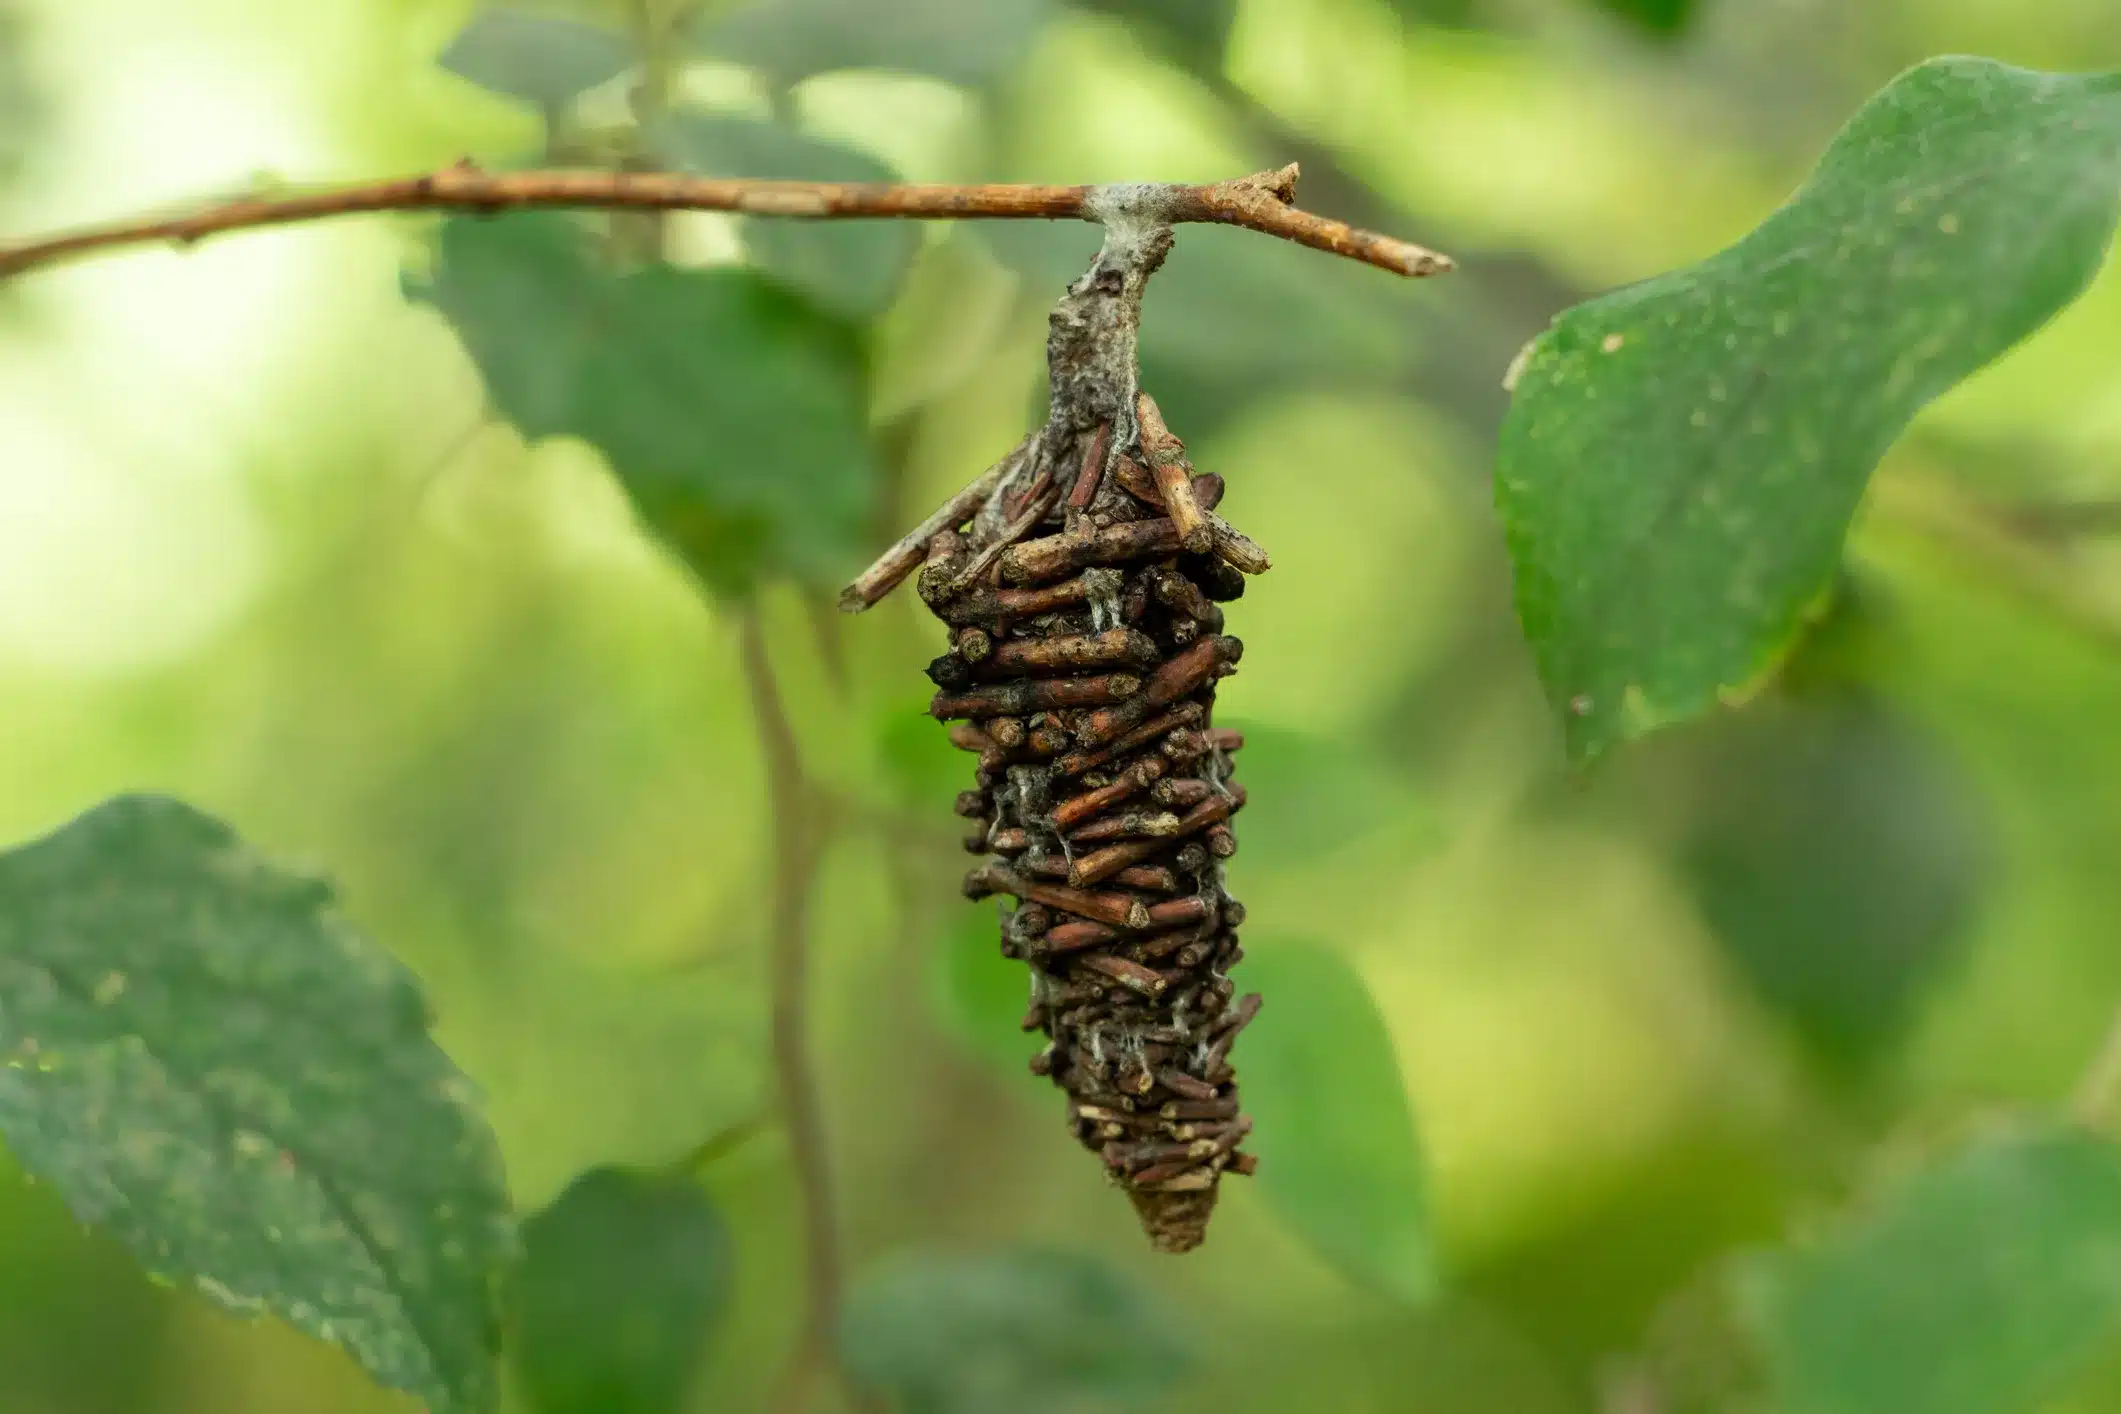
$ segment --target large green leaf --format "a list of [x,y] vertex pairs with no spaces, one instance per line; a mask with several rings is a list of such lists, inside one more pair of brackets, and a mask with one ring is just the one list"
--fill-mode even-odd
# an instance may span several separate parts
[[1241,1097],[1256,1126],[1249,1146],[1260,1156],[1256,1182],[1262,1197],[1320,1256],[1356,1282],[1410,1304],[1426,1300],[1436,1290],[1437,1274],[1420,1146],[1389,1033],[1363,982],[1335,952],[1305,942],[1274,941],[1248,946],[1236,980],[1265,999],[1260,1018],[1246,1029],[1236,1053]]
[[2121,1151],[2087,1134],[2054,1128],[1977,1141],[1947,1156],[1888,1196],[1860,1224],[1818,1246],[1759,1259],[1742,1275],[1742,1304],[1778,1391],[1777,1414],[2013,1414],[2040,1409],[2121,1326]]
[[552,1204],[523,1223],[525,1258],[519,1292],[516,1359],[531,1401],[541,1414],[680,1414],[730,1295],[735,1257],[733,1239],[720,1212],[690,1177],[601,1167],[578,1176]]
[[443,227],[433,272],[407,284],[408,293],[437,307],[453,324],[486,379],[490,399],[528,438],[571,433],[602,451],[645,522],[716,589],[739,592],[763,574],[785,573],[829,583],[845,577],[864,533],[874,476],[863,416],[865,353],[854,329],[815,310],[758,272],[736,268],[683,269],[658,264],[618,275],[605,269],[587,230],[564,216],[534,214],[454,220]]
[[550,109],[629,70],[638,59],[630,39],[619,33],[559,16],[511,8],[493,8],[477,13],[438,59],[442,67],[486,89]]
[[[859,318],[876,314],[892,302],[920,241],[918,225],[903,220],[813,221],[748,217],[741,223],[747,252],[757,265],[834,313]],[[805,136],[778,124],[734,116],[686,113],[670,118],[654,137],[657,153],[668,166],[705,175],[747,178],[780,178],[836,182],[890,182],[898,175],[878,160],[849,147]]]
[[842,1329],[842,1352],[850,1370],[862,1384],[892,1397],[897,1414],[1093,1414],[1145,1408],[1190,1370],[1190,1338],[1173,1312],[1124,1274],[1089,1256],[1027,1249],[976,1256],[921,1255],[868,1273],[850,1293]]
[[1829,580],[1872,467],[1918,409],[2032,332],[2085,288],[2101,263],[2121,202],[2121,75],[2058,77],[1976,59],[1944,59],[1913,69],[1872,100],[1834,143],[1806,188],[1750,236],[1717,257],[1569,310],[1525,353],[1501,441],[1496,491],[1515,566],[1519,614],[1577,759],[1750,690],[1777,662]]
[[499,1156],[469,1084],[427,1034],[427,1008],[413,977],[335,914],[327,885],[277,869],[250,851],[223,825],[172,799],[130,795],[107,802],[50,837],[0,857],[0,1134],[23,1167],[51,1182],[81,1219],[111,1231],[156,1275],[189,1282],[230,1311],[273,1313],[352,1354],[379,1383],[415,1393],[437,1411],[483,1411],[494,1405],[501,1282],[515,1243]]
[[1024,57],[1055,8],[1052,0],[861,0],[756,0],[750,4],[710,15],[697,30],[701,46],[710,55],[754,65],[785,85],[819,72],[849,69],[880,69],[930,75],[970,87],[992,82]]

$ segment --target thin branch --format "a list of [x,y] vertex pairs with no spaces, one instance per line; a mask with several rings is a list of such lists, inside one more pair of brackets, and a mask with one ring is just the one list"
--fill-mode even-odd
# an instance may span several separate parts
[[799,1183],[806,1251],[804,1320],[772,1405],[777,1414],[797,1414],[804,1406],[810,1382],[820,1367],[832,1368],[843,1275],[826,1121],[809,1053],[807,984],[809,903],[821,853],[820,815],[772,665],[756,604],[740,611],[740,636],[744,674],[763,749],[773,814],[774,855],[770,926],[771,1038],[780,1109]]
[[1450,259],[1422,247],[1302,211],[1292,205],[1297,166],[1214,184],[980,185],[845,183],[709,178],[659,173],[560,169],[489,174],[468,162],[425,175],[331,187],[295,195],[240,198],[178,215],[105,224],[0,247],[0,278],[92,253],[141,244],[170,243],[187,246],[217,234],[355,214],[394,211],[501,211],[558,208],[728,212],[789,218],[1066,219],[1101,222],[1130,217],[1168,223],[1212,223],[1243,227],[1413,277],[1452,269]]
[[689,1177],[697,1175],[741,1148],[771,1128],[778,1116],[773,1109],[764,1108],[714,1133],[695,1146],[669,1167],[672,1173]]

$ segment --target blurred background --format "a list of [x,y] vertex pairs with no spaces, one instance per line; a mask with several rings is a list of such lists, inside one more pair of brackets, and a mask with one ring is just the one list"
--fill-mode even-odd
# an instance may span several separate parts
[[[1551,1414],[1737,1408],[1748,1377],[1720,1301],[1724,1274],[1993,1107],[2066,1098],[2121,1002],[2121,514],[2121,275],[1925,416],[1883,467],[1833,609],[1760,701],[1571,777],[1518,632],[1487,476],[1511,356],[1563,306],[1717,250],[1774,210],[1865,96],[1923,56],[1962,51],[2065,70],[2121,64],[2121,13],[2104,0],[903,0],[733,0],[702,15],[668,77],[700,168],[761,176],[821,158],[915,180],[1213,180],[1300,160],[1304,206],[1451,251],[1459,273],[1414,283],[1237,231],[1185,227],[1145,310],[1144,381],[1277,566],[1230,613],[1248,651],[1217,716],[1248,731],[1235,891],[1250,907],[1240,984],[1268,992],[1257,1034],[1263,1181],[1230,1183],[1203,1251],[1159,1259],[1064,1129],[1059,1094],[1024,1072],[1021,978],[992,955],[992,912],[958,899],[961,758],[921,714],[940,631],[906,594],[855,620],[825,612],[828,587],[1008,448],[1040,416],[1044,311],[1098,239],[1086,226],[866,227],[844,247],[700,216],[670,223],[680,264],[756,263],[862,339],[868,447],[851,535],[805,585],[773,582],[761,600],[807,760],[835,803],[814,918],[816,1037],[859,1310],[936,1263],[1066,1252],[1157,1325],[1156,1361],[1010,1408]],[[485,1090],[526,1213],[594,1164],[669,1165],[769,1104],[763,963],[770,814],[729,608],[647,535],[596,450],[568,436],[527,443],[486,411],[478,369],[441,313],[402,284],[432,262],[433,220],[366,218],[81,263],[0,289],[0,838],[27,840],[123,788],[181,793],[277,855],[326,867],[352,916],[426,978],[447,1049]],[[467,0],[4,0],[0,7],[0,221],[19,234],[257,186],[536,161],[549,141],[535,110],[437,65],[474,10]],[[0,1398],[9,1414],[392,1410],[337,1353],[154,1286],[42,1190],[0,1165]],[[759,1409],[797,1321],[801,1242],[785,1146],[770,1122],[699,1170],[735,1241],[732,1284],[690,1407]],[[2055,1410],[2121,1410],[2121,1342]],[[623,79],[581,95],[579,135],[627,108]],[[545,7],[624,31],[628,5]]]

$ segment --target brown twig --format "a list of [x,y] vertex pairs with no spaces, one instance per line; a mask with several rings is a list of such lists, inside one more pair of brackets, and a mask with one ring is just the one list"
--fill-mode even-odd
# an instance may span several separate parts
[[467,162],[434,173],[331,187],[294,195],[239,198],[178,215],[116,222],[28,240],[0,250],[0,277],[104,250],[156,242],[186,245],[223,233],[361,213],[447,210],[481,212],[559,208],[729,212],[784,218],[1065,219],[1105,222],[1133,215],[1167,224],[1208,223],[1243,227],[1408,276],[1427,276],[1452,269],[1449,258],[1419,246],[1297,209],[1292,203],[1297,166],[1209,185],[1169,183],[1092,185],[843,183],[715,178],[648,172],[553,170],[489,173]]
[[831,1367],[843,1278],[826,1122],[809,1054],[807,987],[809,902],[822,851],[819,814],[767,650],[765,634],[756,605],[747,605],[738,616],[744,674],[763,749],[773,816],[774,862],[770,917],[771,1039],[779,1103],[799,1184],[806,1251],[805,1309],[801,1330],[771,1406],[779,1414],[795,1414],[804,1408],[810,1381],[819,1367]]
[[1159,496],[1177,530],[1182,547],[1197,553],[1209,550],[1213,542],[1207,519],[1195,499],[1191,485],[1191,470],[1186,461],[1182,442],[1169,430],[1154,399],[1144,391],[1137,398],[1137,416],[1140,428],[1140,439]]
[[839,605],[844,612],[859,612],[879,601],[921,565],[934,538],[943,531],[956,527],[980,509],[1020,462],[1034,440],[1035,434],[1026,437],[1010,452],[894,544],[840,594]]

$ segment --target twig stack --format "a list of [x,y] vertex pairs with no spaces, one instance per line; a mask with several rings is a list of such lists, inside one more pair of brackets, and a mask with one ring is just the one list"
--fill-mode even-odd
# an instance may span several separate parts
[[1003,952],[1030,965],[1033,995],[1023,1025],[1049,1038],[1031,1067],[1068,1092],[1071,1130],[1129,1194],[1153,1244],[1180,1253],[1202,1241],[1224,1172],[1252,1173],[1229,1051],[1261,1000],[1237,997],[1227,971],[1238,961],[1243,908],[1224,890],[1223,865],[1237,850],[1230,822],[1246,801],[1230,767],[1241,738],[1212,724],[1217,681],[1236,671],[1243,644],[1225,633],[1223,604],[1243,595],[1246,575],[1267,569],[1267,554],[1217,515],[1222,479],[1196,474],[1153,400],[1138,390],[1136,347],[1143,288],[1172,243],[1159,213],[1114,206],[1098,258],[1053,310],[1048,346],[1051,393],[1048,423],[886,553],[841,598],[851,611],[875,602],[918,567],[917,592],[949,629],[949,647],[926,671],[939,690],[930,707],[957,746],[977,755],[976,787],[958,796],[957,813],[976,822],[965,848],[990,859],[965,878],[967,896],[1015,899],[1001,921]]
[[1264,555],[1215,515],[1220,479],[1194,475],[1150,400],[1142,399],[1125,449],[1101,426],[1082,441],[1074,485],[1029,483],[990,519],[1001,531],[938,534],[917,582],[922,598],[951,629],[951,648],[927,669],[939,689],[931,710],[979,760],[977,787],[958,797],[957,812],[977,822],[965,847],[993,859],[966,877],[968,896],[1009,895],[1019,903],[1002,921],[1002,950],[1032,967],[1032,1002],[1023,1024],[1050,1038],[1031,1066],[1068,1091],[1073,1131],[1132,1197],[1152,1242],[1165,1251],[1186,1251],[1201,1241],[1223,1171],[1251,1172],[1229,1051],[1260,999],[1236,1000],[1227,971],[1238,959],[1243,908],[1223,888],[1223,862],[1236,852],[1230,821],[1246,800],[1230,769],[1242,738],[1211,723],[1216,681],[1235,670],[1243,645],[1224,631],[1223,604],[1244,592],[1236,562],[1264,567]]

